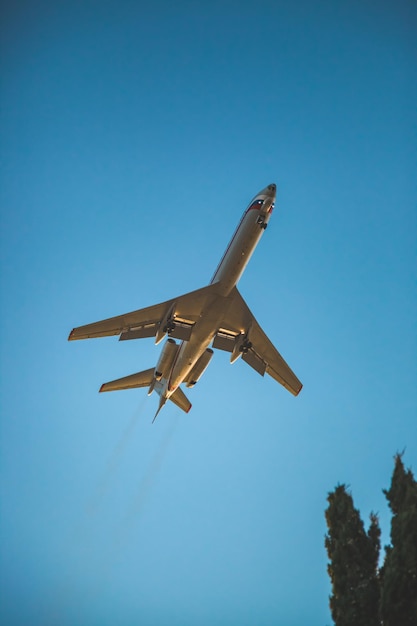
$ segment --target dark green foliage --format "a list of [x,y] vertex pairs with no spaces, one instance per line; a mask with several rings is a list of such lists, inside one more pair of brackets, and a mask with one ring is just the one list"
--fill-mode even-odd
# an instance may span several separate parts
[[384,492],[392,512],[391,531],[391,545],[386,547],[384,566],[378,571],[378,558],[380,546],[380,531],[377,517],[372,514],[370,527],[366,533],[358,510],[354,508],[352,497],[344,485],[339,485],[328,497],[329,505],[325,513],[329,532],[325,539],[325,543],[329,558],[328,570],[332,585],[333,594],[329,600],[335,626],[417,626],[417,483],[411,471],[404,468],[401,455],[397,454],[390,488]]
[[379,615],[379,598],[378,561],[380,546],[380,532],[377,516],[371,515],[370,529],[366,532],[358,510],[354,508],[352,497],[347,491],[345,485],[339,485],[328,497],[329,505],[325,513],[328,528],[325,543],[329,558],[328,571],[332,585],[332,595],[330,599],[330,605],[332,616],[336,626],[380,626]]
[[382,590],[381,597],[381,615],[384,626],[417,626],[417,484],[410,470],[405,470],[402,460],[402,455],[396,455],[395,464],[390,489],[384,491],[393,515],[391,523],[391,546],[385,548],[386,552],[384,565],[381,571]]

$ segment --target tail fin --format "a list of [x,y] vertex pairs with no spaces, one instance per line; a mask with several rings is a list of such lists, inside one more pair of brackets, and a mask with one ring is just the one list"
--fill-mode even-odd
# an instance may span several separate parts
[[165,405],[166,401],[166,397],[162,395],[160,397],[159,404],[158,408],[152,421],[153,424],[155,420],[163,406]]
[[191,404],[184,393],[179,386],[176,390],[169,398],[174,404],[187,413],[190,411],[192,405]]
[[123,390],[133,388],[149,387],[152,382],[154,375],[154,368],[150,368],[150,369],[134,374],[103,384],[98,392],[104,392],[118,390]]

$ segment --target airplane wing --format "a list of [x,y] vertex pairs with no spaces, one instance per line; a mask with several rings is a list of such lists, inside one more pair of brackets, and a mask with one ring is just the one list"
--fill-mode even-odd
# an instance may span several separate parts
[[120,335],[120,340],[135,339],[156,336],[161,325],[167,322],[171,311],[175,322],[168,334],[174,338],[188,340],[193,326],[204,306],[206,300],[212,292],[214,286],[209,286],[152,306],[97,322],[74,328],[69,335],[68,340],[75,340],[116,335]]
[[242,353],[242,359],[263,376],[265,372],[281,384],[294,395],[298,395],[302,388],[302,384],[266,335],[256,320],[239,292],[235,286],[230,296],[229,305],[225,312],[219,329],[213,342],[213,347],[232,352],[239,338],[245,335],[248,342],[247,351]]

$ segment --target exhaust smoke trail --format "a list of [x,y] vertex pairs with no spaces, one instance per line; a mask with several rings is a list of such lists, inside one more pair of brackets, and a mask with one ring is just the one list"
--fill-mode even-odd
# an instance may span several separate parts
[[123,457],[128,445],[131,440],[139,418],[143,412],[147,399],[146,395],[131,417],[121,437],[115,446],[107,462],[97,486],[90,500],[86,507],[86,513],[90,516],[95,516],[109,493],[112,481],[118,470],[121,464]]
[[[127,531],[139,517],[148,496],[156,481],[158,474],[162,467],[179,421],[179,416],[177,412],[172,419],[166,432],[149,463],[147,470],[139,482],[132,504],[125,517],[122,530]],[[121,534],[125,535],[126,531]]]
[[[134,528],[136,527],[153,488],[154,488],[160,471],[166,458],[172,440],[179,422],[179,416],[176,415],[169,424],[165,433],[156,447],[146,470],[138,484],[131,504],[112,537],[107,545],[108,550],[101,557],[101,565],[95,582],[86,592],[84,598],[91,604],[98,600],[103,593],[119,561],[123,556],[132,537]],[[128,427],[126,433],[130,432]]]
[[[79,520],[71,530],[65,540],[66,544],[70,543],[72,547],[73,561],[72,566],[66,573],[62,573],[60,583],[57,587],[54,600],[49,608],[46,626],[51,626],[57,623],[68,624],[72,622],[69,617],[70,607],[75,607],[74,598],[78,596],[78,602],[84,597],[85,593],[81,593],[73,572],[84,568],[89,562],[93,563],[97,561],[97,546],[95,541],[96,529],[91,527],[92,522],[95,528],[99,514],[109,496],[113,480],[118,471],[139,420],[144,411],[147,400],[146,395],[133,413],[103,468],[101,476],[88,501],[81,507]],[[102,573],[99,578],[102,582],[95,583],[94,587],[95,595],[98,595],[104,581]],[[105,559],[105,572],[111,573],[111,559]]]

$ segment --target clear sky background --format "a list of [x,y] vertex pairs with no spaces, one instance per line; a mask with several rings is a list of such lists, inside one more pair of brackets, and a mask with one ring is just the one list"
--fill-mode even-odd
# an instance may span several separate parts
[[[100,626],[142,624],[155,626],[240,625],[324,626],[331,623],[324,543],[326,495],[339,482],[348,483],[364,518],[379,511],[384,543],[389,539],[389,512],[381,489],[389,485],[395,453],[406,448],[404,463],[417,471],[416,131],[416,7],[411,0],[296,1],[58,2],[3,2],[2,25],[1,211],[2,215],[1,616],[4,624]],[[158,401],[141,390],[98,395],[101,383],[154,366],[160,350],[151,339],[119,343],[115,337],[68,344],[70,328],[160,302],[207,284],[251,196],[273,181],[278,185],[277,203],[271,222],[238,286],[261,325],[305,385],[298,399],[240,362],[230,366],[227,353],[217,352],[203,378],[189,394],[193,407],[188,416],[168,405],[151,425]]]

